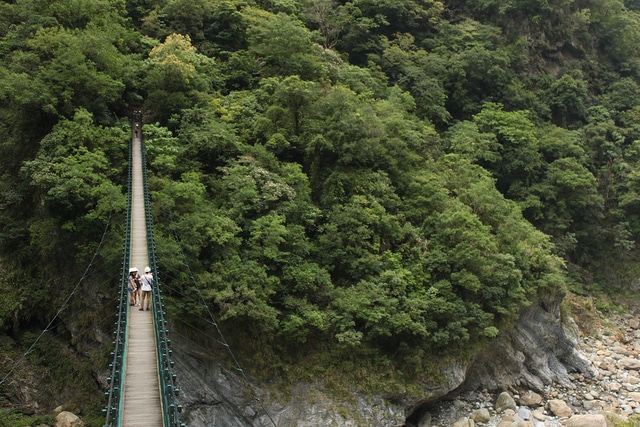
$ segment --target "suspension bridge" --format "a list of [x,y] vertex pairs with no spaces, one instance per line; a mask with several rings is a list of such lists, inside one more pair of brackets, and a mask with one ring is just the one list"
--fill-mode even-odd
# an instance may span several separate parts
[[[167,320],[164,309],[162,285],[159,274],[147,180],[146,154],[141,116],[134,117],[129,153],[128,187],[124,239],[121,263],[120,283],[116,293],[117,309],[115,325],[106,319],[113,332],[112,350],[107,381],[108,389],[105,393],[107,404],[103,411],[105,427],[187,427],[181,419],[182,407],[179,401],[180,390],[177,386]],[[257,425],[256,420],[277,425],[265,407],[260,397],[254,393],[250,380],[238,361],[201,293],[184,255],[180,249],[186,269],[209,319],[202,319],[217,331],[217,338],[212,339],[227,352],[232,363],[234,372],[251,391],[252,400],[257,402],[263,413],[259,418],[239,420],[242,416],[232,410],[232,416],[238,420],[238,425]],[[93,271],[109,227],[110,217],[102,238],[90,263],[82,276],[55,315],[36,339],[0,381],[1,387],[27,357],[33,352],[44,335],[54,330],[60,321],[60,315],[70,304],[72,297],[80,291],[80,286],[88,277],[89,271]],[[140,270],[148,266],[154,278],[151,294],[151,310],[142,310],[130,304],[128,285],[129,268],[135,267]]]
[[[178,401],[179,392],[173,367],[172,354],[163,304],[161,284],[159,279],[147,182],[146,156],[141,128],[141,117],[136,113],[133,124],[129,161],[128,204],[122,264],[122,276],[117,317],[114,333],[112,360],[109,366],[110,370],[107,406],[104,410],[106,427],[185,427],[180,418],[182,408]],[[154,277],[151,310],[143,311],[129,304],[127,285],[128,268],[136,266],[141,271],[146,265],[150,267]]]

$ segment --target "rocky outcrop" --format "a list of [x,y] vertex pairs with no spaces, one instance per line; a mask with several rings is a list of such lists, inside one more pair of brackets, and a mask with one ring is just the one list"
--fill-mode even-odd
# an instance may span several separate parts
[[[272,396],[266,391],[243,381],[243,376],[223,369],[218,361],[204,353],[195,351],[185,342],[181,342],[173,337],[175,366],[181,390],[181,398],[185,410],[182,418],[191,427],[207,427],[213,425],[231,425],[239,427],[249,427],[272,426],[285,427],[289,426],[370,425],[395,427],[404,425],[406,414],[406,403],[400,402],[392,403],[379,396],[372,398],[356,393],[349,397],[348,402],[331,396],[325,391],[321,382],[298,384],[291,389],[287,397],[281,396]],[[359,424],[352,424],[350,418],[355,413]]]
[[242,382],[241,376],[233,374],[224,370],[221,363],[209,355],[196,350],[191,343],[182,341],[179,336],[173,338],[175,369],[179,378],[180,398],[184,404],[185,412],[182,419],[187,418],[190,426],[232,425],[240,427],[253,425],[253,419],[258,415],[259,409],[258,402],[245,392],[247,388]]
[[559,308],[564,295],[555,294],[543,297],[536,303],[522,310],[520,318],[513,330],[500,334],[492,344],[475,358],[469,368],[465,383],[459,391],[483,388],[496,390],[519,387],[542,391],[546,385],[554,383],[570,386],[569,372],[580,372],[588,376],[594,376],[588,360],[580,353],[578,343],[578,327],[572,319],[563,317]]
[[502,427],[513,424],[519,427],[537,427],[604,427],[603,419],[609,427],[626,421],[630,415],[640,415],[640,368],[636,362],[640,356],[640,323],[635,315],[613,316],[607,320],[607,327],[595,332],[593,336],[584,337],[580,342],[580,352],[588,359],[593,377],[576,372],[569,374],[569,387],[556,383],[544,387],[544,391],[539,394],[531,390],[512,395],[518,406],[504,409],[500,401],[507,401],[503,393],[496,396],[486,390],[466,391],[453,400],[442,401],[430,408],[431,425],[448,426],[467,419],[482,408],[489,414],[489,420],[482,422],[483,427]]
[[[443,368],[441,377],[447,381],[431,384],[421,384],[425,394],[422,399],[408,400],[403,396],[365,396],[355,392],[346,399],[332,396],[325,391],[321,381],[296,385],[286,395],[275,396],[253,384],[246,384],[243,375],[223,369],[221,364],[205,352],[197,351],[187,341],[181,342],[179,337],[173,337],[174,357],[185,410],[184,419],[190,427],[217,425],[232,425],[240,427],[340,425],[390,427],[431,425],[431,410],[440,399],[450,400],[458,395],[475,390],[504,390],[531,389],[530,395],[523,395],[529,404],[539,409],[543,403],[540,394],[553,383],[568,388],[572,387],[572,375],[577,373],[584,378],[593,378],[596,374],[588,359],[579,352],[577,326],[570,320],[562,317],[560,310],[563,295],[555,294],[546,297],[522,311],[519,321],[511,331],[504,332],[468,365],[453,363]],[[463,417],[463,423],[472,424],[486,418],[487,412],[469,413]],[[503,396],[507,410],[512,411],[514,420],[524,414],[518,414],[515,401],[510,400]],[[630,360],[625,366],[633,367]],[[520,402],[520,407],[527,407]]]

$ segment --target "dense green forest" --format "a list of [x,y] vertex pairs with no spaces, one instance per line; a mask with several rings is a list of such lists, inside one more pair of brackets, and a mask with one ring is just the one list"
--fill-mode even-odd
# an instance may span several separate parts
[[[210,308],[242,359],[263,374],[289,380],[349,371],[355,361],[384,386],[429,376],[434,357],[464,357],[494,337],[541,293],[624,291],[634,272],[640,223],[640,0],[591,0],[16,0],[0,2],[0,380],[4,377],[64,303],[102,240],[97,271],[81,288],[56,324],[13,375],[85,375],[85,391],[97,388],[89,373],[107,365],[109,322],[95,322],[114,311],[124,228],[131,113],[142,109],[156,241],[171,316],[186,325],[200,325]],[[17,405],[19,379],[0,385],[0,406]],[[85,370],[50,362],[55,352],[80,359]],[[91,415],[102,405],[99,392],[94,404],[79,411]]]

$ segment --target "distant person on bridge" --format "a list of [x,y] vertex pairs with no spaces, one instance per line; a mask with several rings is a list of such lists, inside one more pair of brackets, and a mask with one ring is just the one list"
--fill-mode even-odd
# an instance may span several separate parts
[[150,267],[145,267],[145,274],[141,278],[142,287],[141,308],[138,310],[142,311],[146,308],[147,312],[150,308],[151,302],[151,295],[153,280],[153,276]]
[[134,127],[135,137],[139,137],[140,127],[139,123],[136,123]]
[[139,291],[140,287],[140,281],[138,275],[138,271],[136,267],[132,267],[129,269],[128,284],[128,289],[130,297],[130,305],[135,307],[136,303],[136,297]]

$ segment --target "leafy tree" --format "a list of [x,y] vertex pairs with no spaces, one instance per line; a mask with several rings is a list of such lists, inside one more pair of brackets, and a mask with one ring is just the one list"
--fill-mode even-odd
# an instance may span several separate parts
[[638,45],[640,34],[640,22],[638,12],[625,9],[624,1],[616,0],[597,2],[590,4],[592,30],[603,54],[611,57],[614,62],[621,64],[636,76],[638,72],[638,65],[635,59],[639,56]]
[[255,219],[269,211],[284,198],[285,200],[294,196],[294,191],[275,174],[264,168],[251,156],[243,156],[228,166],[222,169],[224,174],[224,191],[221,195],[224,202],[224,208],[228,211],[228,215],[237,222],[245,222]]
[[542,217],[538,217],[536,223],[548,233],[554,236],[559,236],[568,231],[575,232],[600,217],[603,207],[603,198],[598,194],[596,178],[585,166],[579,163],[577,159],[569,157],[557,159],[548,165],[544,180],[532,187],[531,192],[532,196],[536,198],[545,211]]
[[305,127],[306,156],[305,165],[308,165],[310,180],[314,193],[322,205],[335,197],[344,197],[333,191],[342,191],[326,185],[334,170],[340,173],[353,169],[358,170],[370,169],[383,171],[394,179],[400,179],[402,172],[417,166],[421,160],[417,153],[426,154],[429,143],[435,138],[429,126],[421,126],[416,122],[411,120],[412,116],[409,112],[415,105],[411,97],[396,88],[390,91],[388,99],[377,101],[363,99],[343,86],[337,85],[317,100],[310,109],[311,115]]
[[96,49],[90,44],[85,44],[85,38],[91,35],[83,33],[81,37],[66,30],[52,29],[41,29],[29,42],[29,47],[40,56],[46,66],[41,68],[36,77],[40,81],[47,86],[51,103],[43,106],[46,112],[57,112],[62,115],[71,116],[75,105],[82,105],[97,112],[105,107],[96,107],[96,99],[102,104],[111,105],[117,102],[124,92],[125,86],[118,76],[111,74],[118,63],[123,64],[116,49],[106,40],[95,40],[94,43],[106,43],[102,49]]
[[488,157],[491,162],[483,164],[493,172],[497,180],[497,187],[511,198],[520,199],[519,188],[528,186],[536,177],[542,164],[542,159],[537,144],[534,124],[529,118],[527,112],[522,111],[512,112],[504,111],[501,105],[489,103],[484,106],[481,112],[474,116],[474,121],[481,132],[495,135],[497,143],[489,146],[497,148],[497,153],[488,153],[483,156]]
[[248,49],[262,65],[262,72],[264,77],[298,75],[303,79],[308,80],[318,79],[326,76],[327,72],[321,57],[322,52],[320,46],[313,42],[312,33],[298,20],[284,13],[273,15],[267,14],[247,13],[247,20],[249,24],[247,35],[249,45]]
[[165,42],[154,47],[149,54],[149,69],[144,82],[148,95],[145,107],[154,112],[154,118],[167,120],[170,114],[192,106],[207,99],[206,94],[211,91],[216,73],[213,61],[205,56],[197,53],[188,35],[172,34],[167,37]]
[[[416,248],[422,251],[423,260],[419,263],[429,272],[430,282],[449,303],[452,311],[437,320],[439,327],[444,327],[442,335],[434,335],[434,339],[465,339],[464,331],[490,335],[497,319],[514,313],[541,289],[553,289],[562,282],[561,261],[548,253],[551,247],[548,237],[536,230],[522,218],[519,208],[496,191],[490,177],[480,168],[473,166],[458,156],[448,155],[430,169],[414,176],[414,181],[408,189],[406,214],[408,219],[421,224],[422,232]],[[432,211],[433,215],[421,218],[419,212]],[[447,332],[446,322],[451,322],[451,330]],[[452,312],[458,312],[457,316],[450,317]]]
[[202,0],[189,1],[181,0],[175,0],[158,4],[155,8],[146,12],[142,29],[147,35],[157,39],[163,39],[173,33],[178,34],[189,35],[192,43],[202,54],[212,57],[222,53],[228,53],[246,48],[246,23],[240,11],[248,5],[244,2],[238,1],[224,1]]
[[427,72],[433,70],[445,91],[446,99],[445,107],[450,115],[463,119],[468,118],[479,111],[483,102],[506,102],[504,93],[512,83],[514,70],[519,63],[523,47],[521,43],[504,44],[504,40],[499,37],[499,29],[470,19],[465,19],[455,25],[447,22],[437,26],[438,37],[425,42],[430,53],[429,61],[420,63],[429,67]]
[[565,74],[558,79],[552,82],[546,93],[555,123],[563,127],[571,126],[575,123],[583,120],[586,113],[586,109],[588,92],[584,81],[579,73]]
[[[3,232],[0,238],[2,250],[2,266],[13,266],[1,283],[2,287],[13,284],[2,313],[2,322],[6,327],[4,316],[9,315],[15,319],[9,324],[17,328],[22,322],[34,321],[40,322],[52,315],[51,310],[59,307],[57,299],[61,294],[68,295],[71,272],[76,271],[76,262],[85,262],[84,255],[93,252],[111,217],[116,218],[124,211],[126,203],[122,190],[125,165],[127,131],[123,128],[96,126],[92,114],[80,108],[71,120],[62,120],[41,142],[41,147],[33,160],[25,161],[20,171],[18,185],[14,190],[14,201],[7,198],[9,189],[3,184],[3,200],[7,201],[6,210],[0,218],[4,230],[6,226],[14,227],[10,234]],[[116,225],[105,239],[111,243],[120,241],[121,230]],[[34,272],[26,284],[21,277],[23,266]],[[107,250],[102,254],[107,260],[112,254]],[[27,217],[23,214],[25,210],[33,213]],[[38,286],[27,286],[37,282]]]
[[396,246],[403,238],[401,227],[396,216],[386,210],[382,204],[376,200],[363,195],[354,195],[343,204],[337,205],[329,214],[324,229],[324,233],[319,238],[318,244],[323,257],[324,263],[333,273],[334,281],[348,283],[354,282],[379,272],[380,258],[385,249]]
[[183,164],[182,170],[186,171],[192,168],[200,168],[213,178],[219,176],[218,168],[222,166],[242,152],[243,146],[232,125],[222,120],[216,112],[201,107],[183,111],[180,124],[181,155],[180,160]]
[[601,96],[601,102],[608,110],[617,112],[618,113],[631,109],[640,105],[640,88],[633,78],[622,78],[611,83],[607,89],[606,93]]
[[276,84],[267,90],[271,93],[272,105],[267,108],[263,115],[257,118],[254,127],[257,135],[265,139],[267,147],[279,154],[282,159],[292,159],[303,163],[304,146],[300,146],[303,141],[300,137],[303,131],[304,123],[312,113],[312,105],[319,96],[320,86],[316,83],[301,80],[298,76],[292,76],[279,81],[272,81]]
[[179,139],[172,134],[171,131],[156,124],[144,124],[144,141],[147,158],[147,167],[153,177],[173,177],[187,171],[184,159],[188,157],[184,154],[187,147],[181,144]]
[[342,51],[347,52],[352,63],[362,66],[366,65],[369,55],[378,55],[383,51],[382,38],[391,39],[396,33],[412,33],[420,41],[427,37],[439,21],[444,7],[442,2],[430,0],[410,1],[401,0],[392,3],[378,0],[356,0],[345,4],[343,17],[347,23],[344,34],[336,46]]
[[447,97],[442,78],[446,74],[447,66],[446,61],[440,55],[427,53],[426,51],[415,46],[413,36],[409,34],[399,35],[397,39],[386,42],[387,46],[380,60],[383,68],[392,79],[391,81],[412,94],[416,102],[419,116],[429,119],[433,122],[438,124],[445,123],[450,119],[450,113],[444,108]]
[[[114,202],[122,203],[119,189],[113,182],[125,172],[124,149],[123,143],[126,134],[121,129],[97,127],[93,125],[93,117],[85,110],[78,110],[73,119],[60,122],[54,129],[41,143],[41,149],[34,160],[26,162],[21,172],[29,178],[30,183],[39,190],[39,197],[45,210],[57,218],[64,218],[63,212],[75,216],[86,215],[86,217],[105,221]],[[112,141],[103,148],[97,145],[97,141]],[[72,230],[78,226],[70,223],[65,226]]]
[[335,47],[338,42],[340,36],[347,26],[349,15],[345,7],[339,4],[334,0],[323,0],[317,1],[309,0],[304,2],[304,12],[308,20],[318,28],[323,40],[322,44],[325,49],[330,49]]
[[[123,6],[124,2],[114,2],[106,0],[90,1],[92,0],[56,0],[51,2],[39,3],[45,5],[45,9],[40,12],[44,15],[55,17],[60,24],[66,28],[83,28],[91,22],[107,22],[116,18],[125,11],[118,8]],[[38,5],[38,2],[33,3]]]
[[475,122],[465,121],[455,124],[448,129],[444,143],[447,151],[458,154],[470,160],[475,163],[484,164],[498,164],[501,160],[500,147],[495,134],[490,132],[482,133]]

